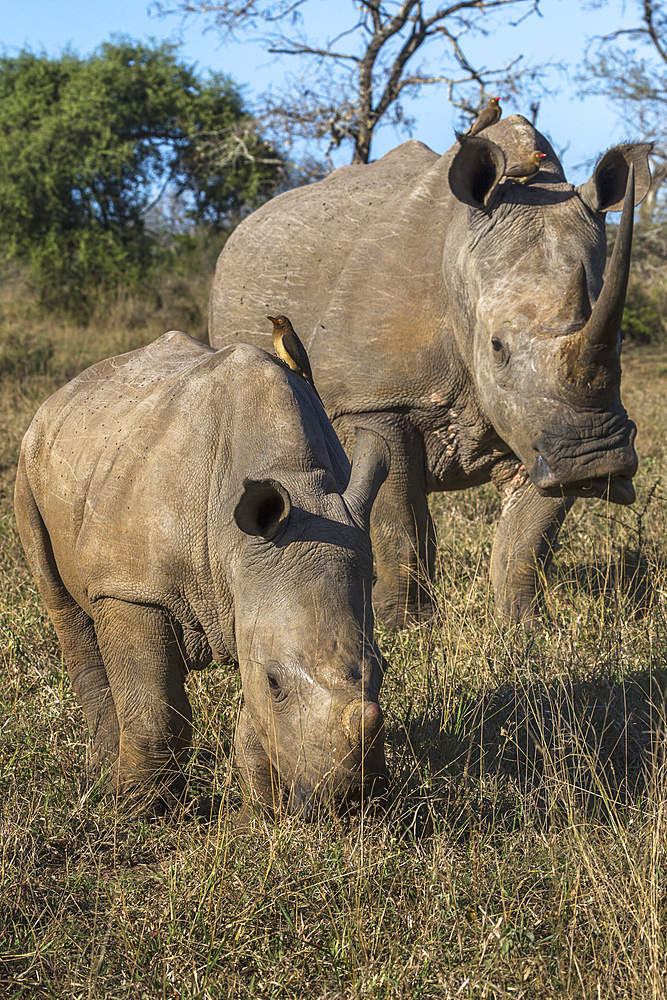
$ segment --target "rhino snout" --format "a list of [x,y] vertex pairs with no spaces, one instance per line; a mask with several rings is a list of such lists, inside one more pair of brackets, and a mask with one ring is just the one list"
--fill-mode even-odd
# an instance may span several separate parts
[[380,705],[373,701],[354,699],[344,707],[335,728],[338,736],[334,741],[335,749],[325,771],[306,767],[303,772],[296,774],[290,786],[288,804],[289,811],[307,821],[314,819],[322,803],[330,800],[344,809],[363,800],[375,799],[384,795],[388,786],[388,776],[384,756],[384,718]]
[[313,785],[301,776],[297,776],[294,780],[291,787],[289,796],[288,805],[289,812],[293,815],[298,816],[306,822],[312,822],[316,815],[317,810],[319,806],[319,798]]
[[288,811],[307,822],[315,821],[321,807],[326,803],[333,804],[337,810],[345,812],[349,808],[357,809],[360,803],[382,799],[386,795],[389,785],[389,779],[383,756],[377,767],[365,775],[361,782],[359,773],[341,769],[314,784],[304,775],[295,776],[289,791],[288,804]]
[[636,426],[620,407],[618,412],[590,414],[586,423],[560,421],[549,424],[532,444],[535,460],[529,471],[530,479],[540,492],[548,496],[565,495],[603,498],[618,504],[631,504],[635,498],[632,479],[636,472],[638,461],[634,445]]

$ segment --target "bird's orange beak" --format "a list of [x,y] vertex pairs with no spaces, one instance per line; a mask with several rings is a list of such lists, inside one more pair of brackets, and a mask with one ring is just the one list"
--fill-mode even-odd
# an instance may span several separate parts
[[273,323],[275,323],[276,322],[273,316],[267,316],[267,319]]

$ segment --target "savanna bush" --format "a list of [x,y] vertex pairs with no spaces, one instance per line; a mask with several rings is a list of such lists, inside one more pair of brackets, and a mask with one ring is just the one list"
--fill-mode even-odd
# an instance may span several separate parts
[[[22,50],[17,56],[0,55],[0,262],[14,260],[28,266],[44,306],[58,308],[78,318],[89,318],[102,294],[113,294],[119,285],[135,288],[163,266],[171,238],[201,222],[219,233],[273,192],[282,176],[282,160],[258,134],[233,81],[220,73],[203,78],[177,57],[177,46],[136,43],[120,36],[84,59],[69,50],[56,59]],[[247,154],[223,165],[210,151],[236,130],[242,130]]]

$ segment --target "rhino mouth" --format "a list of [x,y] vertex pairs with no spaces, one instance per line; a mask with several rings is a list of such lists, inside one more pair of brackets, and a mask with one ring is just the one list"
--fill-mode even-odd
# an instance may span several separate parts
[[358,811],[364,803],[382,801],[386,796],[389,786],[389,775],[386,768],[379,768],[373,772],[367,774],[359,781],[359,775],[349,771],[343,779],[338,768],[336,782],[331,784],[326,780],[314,784],[302,778],[295,778],[288,792],[287,804],[289,813],[307,822],[312,822],[317,819],[323,808],[331,808],[340,815]]
[[544,469],[539,466],[546,465],[545,461],[540,462],[540,457],[536,462],[534,467],[530,474],[531,480],[541,494],[548,497],[583,497],[603,499],[619,505],[630,505],[635,501],[636,496],[631,476],[621,475],[584,479],[572,482],[558,483],[548,481],[553,478],[544,474]]
[[545,488],[538,487],[539,492],[546,496],[561,496],[599,498],[620,505],[629,505],[635,502],[636,496],[632,480],[626,477],[614,477],[606,479],[602,478],[586,480],[572,484],[565,484],[559,487]]

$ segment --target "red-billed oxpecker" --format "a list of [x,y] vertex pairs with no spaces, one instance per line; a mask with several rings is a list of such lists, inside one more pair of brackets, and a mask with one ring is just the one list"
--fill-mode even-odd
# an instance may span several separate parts
[[266,316],[273,324],[272,338],[275,354],[286,366],[303,377],[314,390],[319,399],[319,394],[314,384],[310,362],[305,348],[300,339],[294,330],[291,321],[285,316],[281,314],[274,316]]
[[506,170],[504,176],[516,180],[520,183],[524,184],[539,172],[541,164],[541,160],[546,157],[545,153],[536,150],[525,160],[523,160]]
[[[467,131],[461,134],[466,137],[477,135],[482,131],[500,120],[502,112],[501,106],[499,104],[500,97],[494,97],[489,100],[487,105],[473,122]],[[460,139],[461,135],[457,133],[457,139]]]

